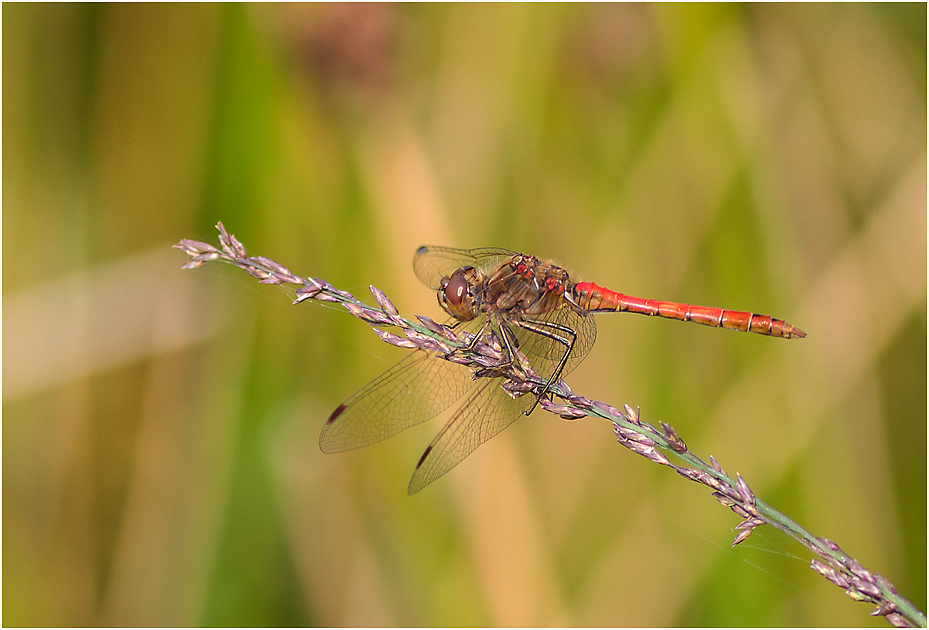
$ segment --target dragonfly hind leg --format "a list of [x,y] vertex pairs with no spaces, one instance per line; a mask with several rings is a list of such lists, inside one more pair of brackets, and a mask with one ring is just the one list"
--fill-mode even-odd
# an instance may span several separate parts
[[[566,326],[552,322],[534,321],[515,322],[522,328],[526,330],[553,340],[565,346],[565,350],[542,390],[536,397],[536,401],[529,410],[523,413],[527,416],[531,414],[544,396],[558,379],[562,372],[574,348],[577,337],[576,331]],[[546,326],[551,330],[545,330]]]

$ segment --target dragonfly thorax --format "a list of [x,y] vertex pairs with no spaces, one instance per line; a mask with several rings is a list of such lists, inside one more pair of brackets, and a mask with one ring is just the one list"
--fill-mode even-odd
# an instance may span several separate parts
[[550,262],[524,255],[516,255],[500,265],[489,274],[470,266],[460,267],[449,276],[441,278],[437,296],[440,307],[461,323],[471,321],[483,313],[495,313],[510,319],[532,318],[542,316],[565,306],[574,305],[570,297],[572,286],[566,271]]
[[570,284],[568,273],[550,261],[542,261],[529,255],[517,255],[498,267],[488,278],[486,293],[483,297],[487,308],[507,313],[509,317],[521,318],[525,317],[532,318],[543,316],[567,305],[564,296]]

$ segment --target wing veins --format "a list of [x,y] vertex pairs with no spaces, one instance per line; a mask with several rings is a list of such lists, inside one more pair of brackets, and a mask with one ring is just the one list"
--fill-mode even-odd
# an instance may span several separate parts
[[501,386],[503,379],[495,378],[480,382],[469,392],[454,415],[429,445],[413,473],[408,488],[408,494],[414,494],[448,472],[460,463],[478,447],[502,431],[518,419],[534,399],[530,394],[513,400]]
[[423,351],[415,351],[370,382],[344,402],[330,417],[320,435],[320,449],[327,453],[344,452],[379,442],[433,417],[446,409],[462,396],[470,384],[469,371],[464,367],[447,361]]

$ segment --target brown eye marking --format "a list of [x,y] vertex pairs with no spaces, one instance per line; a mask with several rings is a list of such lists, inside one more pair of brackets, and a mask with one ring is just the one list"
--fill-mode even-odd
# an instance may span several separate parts
[[467,282],[463,275],[454,275],[444,289],[446,299],[449,303],[455,306],[460,305],[467,290],[468,283]]

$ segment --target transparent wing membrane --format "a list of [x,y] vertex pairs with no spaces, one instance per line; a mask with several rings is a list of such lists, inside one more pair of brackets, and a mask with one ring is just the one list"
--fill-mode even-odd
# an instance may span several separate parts
[[445,474],[457,465],[479,446],[496,435],[518,419],[534,403],[534,397],[529,394],[513,400],[501,386],[503,378],[475,380],[475,386],[465,398],[455,414],[427,448],[414,471],[408,487],[408,494],[414,494]]
[[413,268],[418,279],[427,286],[433,289],[441,288],[439,282],[442,277],[447,277],[458,268],[469,266],[481,269],[492,268],[518,253],[502,248],[477,248],[468,250],[436,246],[422,246],[417,250],[413,260]]
[[320,447],[323,452],[334,453],[355,449],[381,441],[433,417],[449,407],[464,394],[471,383],[469,370],[459,365],[433,357],[424,351],[416,351],[393,366],[340,405],[327,422],[320,435]]

